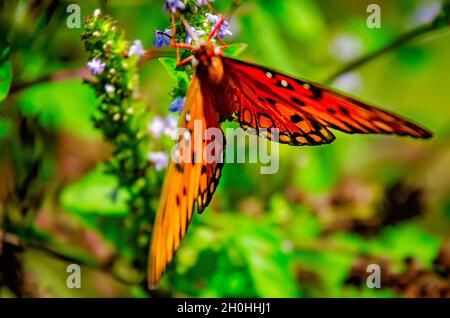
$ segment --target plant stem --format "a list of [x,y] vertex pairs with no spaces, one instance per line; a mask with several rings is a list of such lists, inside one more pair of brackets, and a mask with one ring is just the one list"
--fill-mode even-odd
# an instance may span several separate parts
[[329,77],[325,82],[325,83],[329,84],[335,80],[342,75],[351,71],[373,60],[386,53],[402,46],[408,42],[418,37],[430,32],[446,27],[450,26],[450,2],[443,5],[441,13],[432,22],[418,27],[405,34],[402,35],[390,43],[367,55],[357,59],[349,63]]

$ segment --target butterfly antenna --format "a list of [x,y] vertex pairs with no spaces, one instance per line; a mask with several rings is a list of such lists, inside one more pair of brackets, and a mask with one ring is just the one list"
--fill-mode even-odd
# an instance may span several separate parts
[[210,3],[207,3],[208,9],[217,15],[222,15],[215,9],[214,9]]
[[181,60],[180,53],[180,49],[185,49],[192,50],[195,48],[191,45],[190,45],[183,43],[177,43],[175,40],[176,28],[175,17],[172,13],[171,17],[172,29],[172,33],[170,37],[170,41],[172,48],[173,46],[176,50],[176,55],[177,65],[181,65],[186,64],[189,60],[190,58],[186,60],[182,61]]
[[231,7],[228,10],[227,14],[226,14],[228,22],[231,19],[239,7],[241,6],[242,2],[241,0],[233,0]]
[[145,51],[144,55],[145,59],[150,60],[163,57],[174,57],[174,53],[173,51],[165,50],[150,49],[146,51]]

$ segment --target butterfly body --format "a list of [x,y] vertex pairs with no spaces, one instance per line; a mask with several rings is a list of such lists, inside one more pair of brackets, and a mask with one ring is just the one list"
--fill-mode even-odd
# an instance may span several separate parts
[[[152,287],[158,282],[185,234],[195,208],[201,213],[209,203],[218,185],[224,160],[225,138],[220,126],[224,120],[233,120],[239,122],[242,128],[270,140],[295,146],[308,145],[314,146],[331,143],[335,138],[330,129],[334,129],[351,134],[360,133],[393,134],[418,138],[430,138],[431,132],[401,117],[313,82],[302,80],[256,65],[223,56],[222,52],[211,40],[192,49],[192,63],[196,70],[186,96],[186,103],[182,115],[180,126],[188,131],[179,139],[179,154],[188,160],[170,164],[162,191],[160,203],[157,213],[149,256],[149,281]],[[202,156],[203,152],[191,145],[197,143],[201,149],[214,148],[209,157]],[[210,128],[216,132],[214,139],[207,135]]]
[[192,53],[194,58],[193,63],[196,67],[196,71],[197,75],[201,78],[207,78],[210,83],[215,84],[221,84],[224,79],[224,72],[222,60],[220,51],[215,46],[210,44],[211,45],[201,45],[197,50]]

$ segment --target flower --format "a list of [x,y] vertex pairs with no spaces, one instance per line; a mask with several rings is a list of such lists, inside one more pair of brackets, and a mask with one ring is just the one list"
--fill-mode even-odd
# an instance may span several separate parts
[[171,138],[174,139],[177,137],[176,132],[177,134],[178,122],[178,118],[175,116],[171,114],[170,114],[166,117],[165,121],[165,125],[164,134],[165,134]]
[[210,2],[214,2],[214,0],[197,0],[197,6],[202,6],[208,4]]
[[102,62],[100,58],[96,57],[97,58],[94,58],[86,64],[88,69],[92,74],[92,75],[96,75],[101,74],[104,70],[106,64]]
[[349,61],[354,59],[361,55],[363,48],[363,43],[359,37],[346,34],[342,34],[337,37],[334,40],[331,44],[330,49],[331,53],[337,60],[344,61]]
[[439,14],[442,9],[442,3],[439,1],[428,1],[418,7],[415,11],[410,19],[413,26],[415,26],[428,23],[434,20]]
[[170,40],[169,36],[170,36],[172,31],[171,29],[167,29],[163,32],[159,31],[161,30],[156,30],[155,32],[155,36],[156,38],[154,42],[153,43],[154,46],[160,48],[164,46],[170,46]]
[[177,97],[169,106],[169,110],[172,112],[178,112],[180,115],[184,107],[185,101],[185,97]]
[[93,15],[93,16],[97,18],[98,17],[101,15],[101,10],[99,9],[95,9]]
[[182,1],[178,0],[166,0],[165,3],[164,10],[168,10],[173,14],[175,14],[178,8],[179,9],[183,10],[185,9],[185,5]]
[[165,128],[165,122],[163,118],[159,116],[155,116],[157,117],[154,117],[150,124],[148,126],[149,131],[150,131],[155,138],[159,138],[164,132]]
[[[222,38],[227,35],[232,35],[232,33],[229,29],[228,31],[229,25],[230,24],[226,21],[223,21],[218,33],[219,38]],[[211,29],[214,29],[219,22],[220,22],[222,18],[218,15],[210,14],[211,13],[207,13],[205,14],[208,20],[213,24],[213,28]]]
[[188,34],[186,38],[186,42],[187,44],[191,44],[193,39],[192,38],[190,33],[194,33],[192,34],[196,37],[199,37],[205,35],[206,33],[206,32],[202,30],[198,30],[193,27],[190,27],[190,30],[186,33]]
[[159,151],[157,152],[149,152],[147,156],[148,160],[154,164],[156,170],[159,171],[160,171],[168,166],[168,159],[169,161],[168,155],[164,152]]
[[156,138],[159,138],[164,134],[170,137],[171,138],[175,138],[176,136],[177,129],[178,125],[178,118],[175,116],[171,114],[165,117],[167,118],[163,118],[159,116],[154,117],[150,124],[148,125],[148,129],[152,135]]
[[142,56],[145,52],[145,51],[142,44],[140,40],[135,40],[129,50],[129,55],[131,56],[135,55],[138,56]]
[[110,84],[106,84],[105,87],[105,92],[108,94],[113,94],[115,92],[115,88],[114,86]]
[[338,89],[344,91],[350,92],[351,93],[356,92],[361,89],[363,83],[362,80],[361,76],[357,73],[353,72],[349,73],[346,73],[340,76],[333,82],[333,86]]

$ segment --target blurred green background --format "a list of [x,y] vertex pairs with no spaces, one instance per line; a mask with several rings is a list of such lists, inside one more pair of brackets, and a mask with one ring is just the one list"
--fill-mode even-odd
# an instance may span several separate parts
[[[330,145],[318,147],[280,147],[280,171],[274,175],[261,175],[257,164],[226,164],[217,193],[203,215],[196,215],[186,238],[157,290],[147,291],[145,277],[145,263],[151,223],[131,215],[116,189],[117,181],[101,168],[111,151],[90,118],[97,105],[95,94],[80,78],[61,80],[47,76],[56,72],[84,69],[88,58],[80,40],[82,29],[69,29],[66,25],[68,3],[79,3],[84,17],[97,8],[116,19],[130,41],[140,39],[146,47],[152,47],[154,29],[169,27],[169,15],[162,10],[163,1],[0,1],[0,297],[139,297],[156,296],[222,297],[450,297],[450,147],[450,110],[449,106],[450,34],[447,28],[425,34],[338,78],[334,86],[420,123],[434,132],[436,137],[426,141],[395,137],[336,134],[337,140]],[[240,58],[321,83],[344,65],[389,43],[394,39],[431,20],[440,12],[442,1],[380,0],[382,29],[366,28],[368,1],[312,0],[286,1],[242,0],[230,22],[233,37],[228,42],[243,42],[249,45]],[[165,115],[172,100],[169,94],[175,84],[158,60],[141,65],[140,98],[151,114]],[[73,263],[82,264],[82,285],[80,289],[66,288],[66,266]],[[371,263],[380,264],[382,271],[382,289],[371,289],[366,286],[366,266]],[[214,6],[225,14],[233,1],[217,0]],[[156,207],[158,196],[143,198]],[[164,171],[154,174],[159,181],[164,177]],[[9,96],[6,85],[11,77]]]

